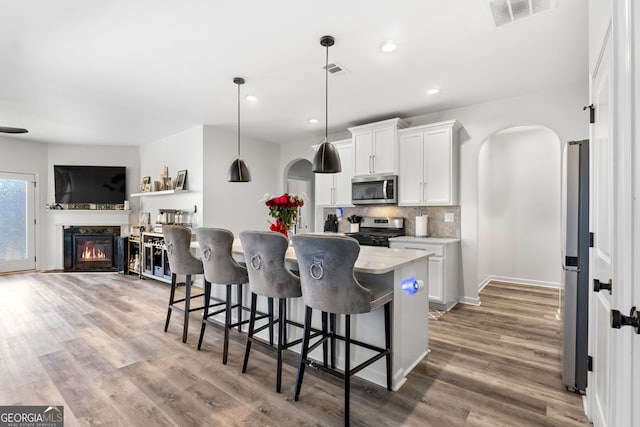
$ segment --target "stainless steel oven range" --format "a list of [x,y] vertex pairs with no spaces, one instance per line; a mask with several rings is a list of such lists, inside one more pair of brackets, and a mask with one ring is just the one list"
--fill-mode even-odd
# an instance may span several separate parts
[[389,247],[389,238],[401,236],[405,235],[404,228],[404,218],[400,217],[363,217],[360,226],[360,231],[353,233],[346,233],[346,235],[354,238],[358,241],[360,245]]

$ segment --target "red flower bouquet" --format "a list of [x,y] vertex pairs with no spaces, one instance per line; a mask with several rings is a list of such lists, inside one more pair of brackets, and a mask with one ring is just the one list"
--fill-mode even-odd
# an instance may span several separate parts
[[294,225],[297,218],[298,208],[304,205],[303,198],[286,193],[280,196],[268,199],[265,204],[269,209],[269,215],[277,220],[275,223],[270,223],[270,230],[281,233],[288,237],[288,230]]

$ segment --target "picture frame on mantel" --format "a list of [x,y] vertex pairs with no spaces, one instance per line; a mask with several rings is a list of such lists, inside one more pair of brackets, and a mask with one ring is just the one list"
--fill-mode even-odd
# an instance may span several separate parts
[[149,176],[145,176],[142,180],[140,186],[140,191],[143,192],[150,192],[151,190],[151,177]]
[[177,175],[175,183],[175,189],[178,190],[182,190],[186,189],[186,184],[187,170],[181,170],[177,172]]

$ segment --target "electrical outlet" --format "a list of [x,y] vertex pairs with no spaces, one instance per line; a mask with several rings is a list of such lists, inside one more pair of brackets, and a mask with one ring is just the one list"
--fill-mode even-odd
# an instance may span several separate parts
[[454,222],[454,213],[450,212],[444,214],[444,222]]

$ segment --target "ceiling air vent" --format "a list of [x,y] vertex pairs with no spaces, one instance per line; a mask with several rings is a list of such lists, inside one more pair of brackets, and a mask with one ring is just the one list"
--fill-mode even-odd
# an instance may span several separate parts
[[329,74],[336,75],[346,74],[347,72],[348,71],[341,66],[336,63],[330,63],[327,65],[322,67],[322,68],[327,70]]
[[489,0],[490,9],[496,26],[499,27],[503,25],[547,11],[555,7],[555,0]]

